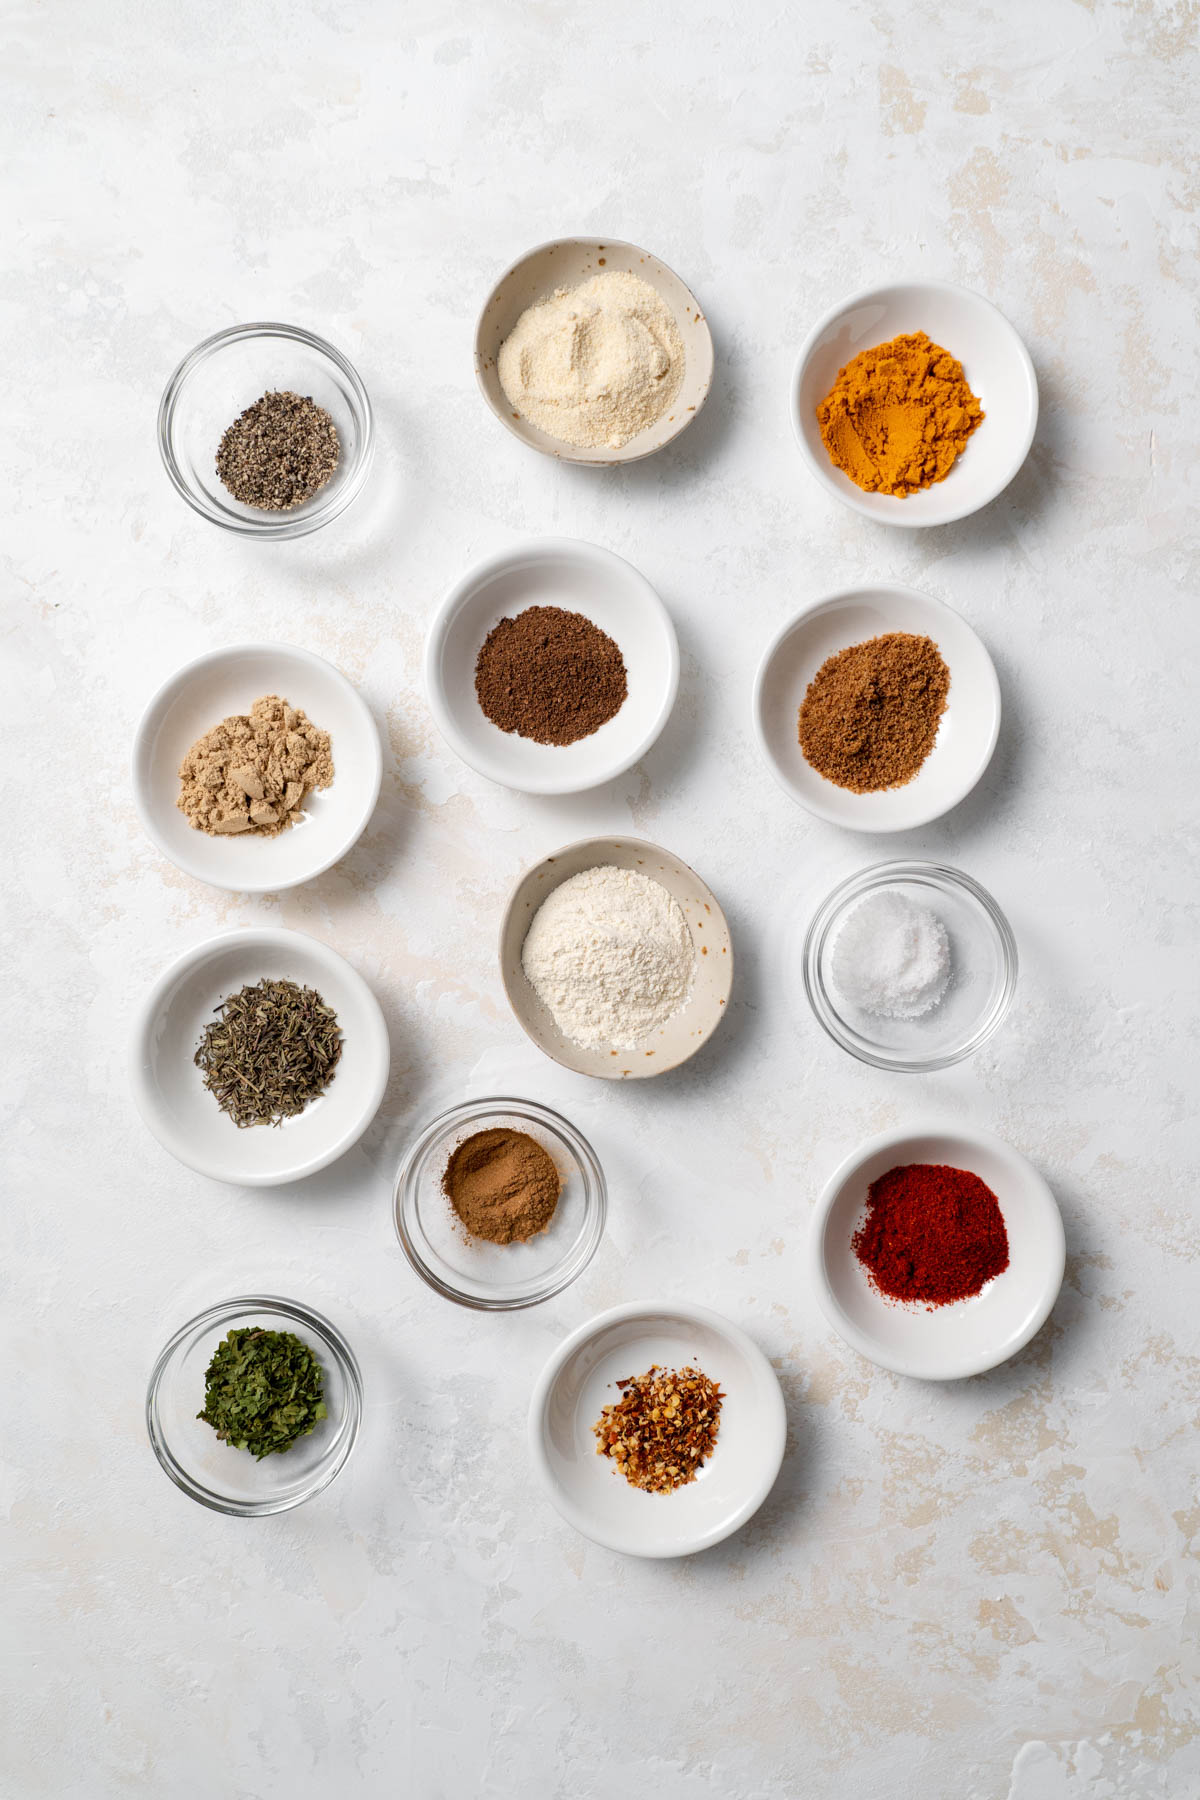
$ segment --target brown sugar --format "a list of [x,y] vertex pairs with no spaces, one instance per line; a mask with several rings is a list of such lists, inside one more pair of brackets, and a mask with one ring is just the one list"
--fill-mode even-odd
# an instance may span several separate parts
[[501,729],[546,745],[565,746],[591,735],[618,712],[628,695],[626,669],[620,648],[612,638],[582,614],[551,606],[530,606],[514,617],[505,617],[492,629],[479,652],[475,673],[476,696],[485,715]]
[[950,686],[950,672],[931,638],[905,633],[888,633],[849,647],[826,659],[809,685],[799,715],[799,743],[806,760],[819,774],[839,786],[861,794],[904,785],[915,776],[933,747]]
[[561,1179],[555,1163],[545,1148],[528,1134],[506,1127],[494,1127],[475,1133],[455,1146],[442,1178],[442,1189],[469,1236],[500,1244],[524,1241],[547,1228],[554,1214],[561,1193]]

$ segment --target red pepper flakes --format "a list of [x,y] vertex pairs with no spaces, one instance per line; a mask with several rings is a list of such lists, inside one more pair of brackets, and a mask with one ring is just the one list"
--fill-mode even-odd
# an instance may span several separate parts
[[622,1398],[605,1407],[592,1429],[597,1439],[597,1454],[611,1458],[632,1487],[653,1493],[667,1493],[694,1480],[715,1446],[724,1393],[701,1371],[691,1365],[677,1371],[653,1365],[645,1374],[617,1381]]

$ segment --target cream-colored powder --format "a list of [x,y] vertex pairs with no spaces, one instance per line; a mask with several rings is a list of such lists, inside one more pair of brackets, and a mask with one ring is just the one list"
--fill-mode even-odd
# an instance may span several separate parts
[[177,803],[195,829],[214,835],[248,834],[271,837],[293,826],[307,793],[330,786],[334,776],[330,736],[311,723],[306,714],[276,695],[257,698],[247,715],[229,716],[192,745],[179,768],[181,788]]
[[561,289],[525,311],[502,346],[498,358],[499,382],[512,407],[533,425],[562,442],[577,448],[619,448],[662,416],[677,397],[683,378],[685,354],[679,328],[668,306],[648,283],[629,273],[608,270],[569,290]]

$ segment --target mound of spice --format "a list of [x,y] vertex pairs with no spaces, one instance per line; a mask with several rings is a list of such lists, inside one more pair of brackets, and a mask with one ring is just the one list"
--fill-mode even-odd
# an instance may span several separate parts
[[620,648],[612,638],[582,614],[551,606],[531,606],[514,617],[504,617],[489,633],[477,656],[474,687],[482,712],[501,729],[546,745],[565,746],[591,735],[618,713],[628,693],[626,669]]
[[253,1327],[230,1330],[217,1347],[206,1372],[205,1405],[196,1417],[210,1425],[222,1441],[253,1454],[260,1461],[269,1454],[285,1453],[301,1436],[308,1435],[328,1412],[322,1396],[323,1369],[310,1347],[292,1333]]
[[330,414],[312,399],[285,390],[268,392],[241,413],[223,434],[215,457],[216,472],[229,493],[242,504],[266,511],[287,511],[311,499],[334,475],[340,456],[339,434]]
[[945,926],[935,913],[893,889],[881,889],[864,897],[843,921],[831,949],[831,975],[843,998],[877,1018],[908,1020],[923,1017],[939,1004],[949,984],[952,966],[949,939]]
[[923,332],[900,336],[864,351],[839,371],[835,384],[816,410],[822,438],[832,462],[863,490],[904,497],[943,480],[985,416],[967,382],[960,362]]
[[255,699],[248,715],[231,715],[191,745],[179,768],[181,790],[176,804],[195,829],[214,835],[250,834],[269,838],[292,827],[309,792],[330,787],[334,777],[330,736],[309,721],[306,714],[275,694]]
[[332,1082],[342,1047],[342,1036],[335,1012],[316,991],[287,980],[263,979],[222,1000],[203,1032],[194,1060],[208,1089],[239,1128],[262,1124],[279,1125],[283,1119],[297,1115]]
[[902,786],[915,776],[933,747],[950,688],[950,671],[930,638],[906,633],[887,633],[844,649],[824,661],[808,687],[799,713],[798,730],[800,748],[811,767],[834,784],[859,794]]
[[685,349],[674,315],[655,288],[632,273],[610,270],[594,275],[570,290],[561,288],[524,311],[500,348],[496,369],[502,389],[516,415],[563,443],[582,448],[619,448],[665,414],[680,392],[685,366]]
[[695,1366],[671,1371],[653,1364],[645,1374],[617,1381],[622,1398],[604,1407],[592,1430],[597,1440],[597,1454],[611,1458],[631,1486],[652,1493],[668,1493],[694,1480],[715,1447],[724,1396],[720,1388]]
[[561,1192],[561,1177],[549,1152],[530,1135],[507,1127],[496,1127],[477,1132],[459,1143],[451,1154],[442,1179],[442,1190],[469,1236],[500,1244],[523,1242],[546,1229],[554,1215]]
[[878,1292],[889,1299],[922,1303],[929,1309],[974,1296],[1009,1266],[1009,1247],[1003,1216],[996,1195],[976,1174],[947,1165],[912,1164],[894,1167],[869,1187],[866,1217],[852,1238],[852,1248]]

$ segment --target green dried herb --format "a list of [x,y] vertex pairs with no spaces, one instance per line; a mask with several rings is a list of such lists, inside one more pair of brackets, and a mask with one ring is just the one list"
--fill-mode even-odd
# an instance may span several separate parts
[[342,1049],[342,1038],[335,1013],[316,991],[289,981],[264,979],[223,1000],[205,1029],[193,1060],[223,1111],[241,1128],[259,1124],[280,1124],[284,1118],[296,1115],[330,1084]]
[[218,1437],[235,1448],[248,1450],[258,1459],[288,1450],[300,1436],[310,1434],[318,1421],[328,1415],[322,1396],[323,1371],[311,1348],[292,1333],[253,1327],[230,1330],[216,1349],[206,1373],[205,1408],[196,1416],[213,1427]]

